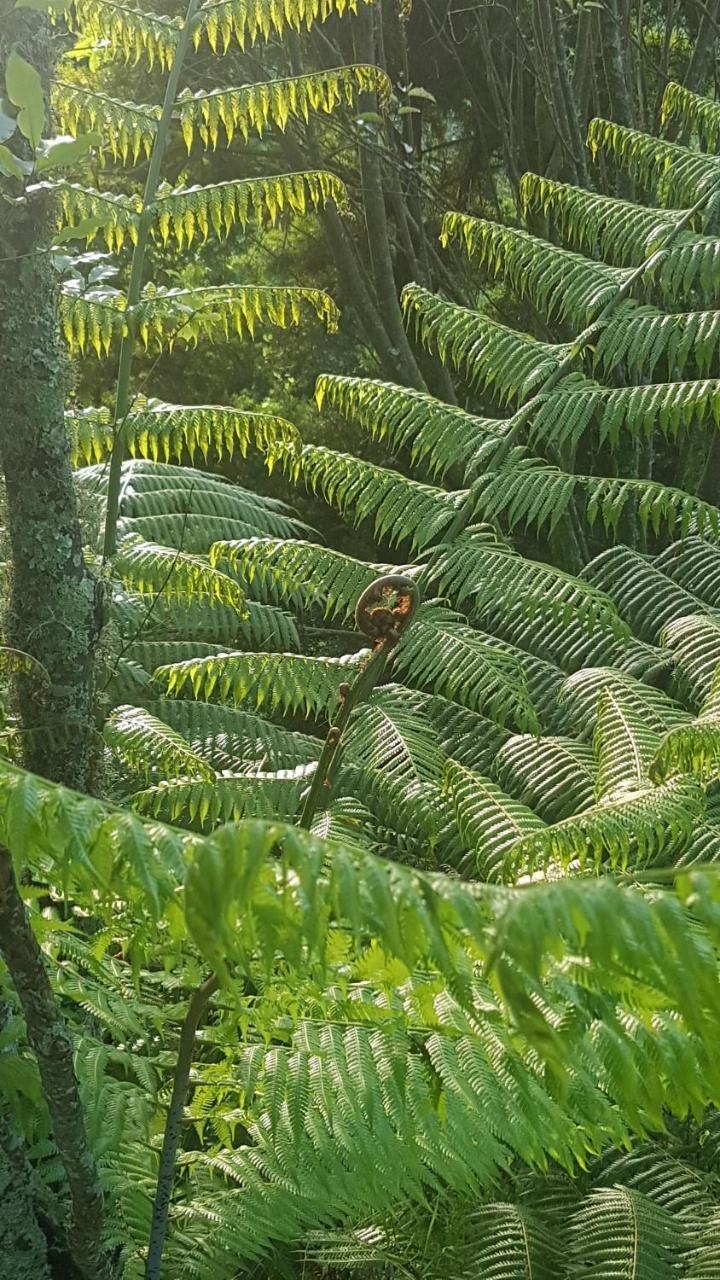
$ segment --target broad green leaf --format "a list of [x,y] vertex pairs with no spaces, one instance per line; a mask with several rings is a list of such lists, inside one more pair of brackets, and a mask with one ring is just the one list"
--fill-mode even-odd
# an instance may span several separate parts
[[33,147],[37,147],[41,139],[45,117],[45,110],[42,86],[38,71],[13,49],[8,59],[5,74],[5,81],[7,96],[14,105],[19,108],[17,123],[22,134],[29,140]]
[[0,143],[0,172],[6,175],[22,180],[24,175],[23,170],[18,160],[6,146]]
[[0,106],[0,143],[4,142],[14,134],[16,130],[17,124],[15,117],[4,112]]
[[95,132],[91,132],[74,138],[70,137],[60,137],[43,144],[44,149],[36,164],[36,173],[41,173],[49,170],[72,166],[93,148],[101,144],[103,135]]

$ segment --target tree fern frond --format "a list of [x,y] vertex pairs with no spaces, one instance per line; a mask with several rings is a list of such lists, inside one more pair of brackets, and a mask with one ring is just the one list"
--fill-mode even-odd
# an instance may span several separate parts
[[477,625],[540,659],[551,663],[570,674],[584,667],[602,664],[615,667],[632,675],[642,677],[650,673],[656,673],[671,665],[671,659],[658,648],[643,643],[633,637],[614,638],[605,630],[591,633],[573,612],[554,617],[547,614],[529,614],[521,600],[500,597],[495,602],[489,600],[484,610],[477,609],[475,619]]
[[[625,365],[630,376],[641,380],[652,377],[660,364],[669,378],[678,369],[682,372],[689,362],[694,365],[694,371],[699,378],[717,372],[717,354],[720,323],[717,310],[693,311],[668,314],[652,306],[619,307],[600,334],[595,347],[594,358],[596,366],[608,373]],[[707,287],[716,288],[709,277]]]
[[720,536],[720,509],[681,490],[651,480],[577,475],[576,480],[587,496],[587,518],[591,527],[599,518],[606,532],[615,531],[628,503],[637,503],[637,517],[640,527],[657,535],[665,528],[672,537],[684,537],[689,530],[713,538]]
[[614,603],[620,615],[630,626],[638,637],[651,644],[656,644],[665,626],[676,618],[702,611],[702,602],[690,593],[675,585],[653,562],[624,546],[615,546],[602,552],[585,566],[581,572],[582,577],[608,596]]
[[272,126],[284,131],[289,122],[297,120],[307,123],[311,113],[320,112],[328,115],[339,106],[353,107],[359,94],[372,91],[377,94],[381,107],[388,102],[391,94],[391,83],[385,72],[376,66],[365,64],[349,64],[344,66],[314,71],[307,74],[208,92],[185,90],[178,99],[177,105],[184,138],[189,151],[197,134],[206,147],[216,149],[222,128],[227,145],[231,143],[237,130],[247,143],[252,130],[260,137]]
[[720,164],[716,158],[652,136],[620,124],[597,118],[590,121],[588,128],[588,144],[595,159],[600,154],[614,162],[649,191],[655,193],[663,205],[692,205],[698,198],[702,189],[717,182],[720,177]]
[[418,342],[437,354],[442,362],[450,362],[471,388],[489,391],[503,403],[525,400],[553,369],[566,350],[564,346],[540,342],[476,311],[450,302],[416,284],[404,287],[401,300],[406,321]]
[[307,786],[317,762],[268,773],[236,774],[218,774],[211,781],[175,780],[159,783],[132,796],[132,805],[138,813],[161,818],[166,821],[186,823],[199,830],[211,830],[221,823],[247,818],[290,820],[298,810],[302,793]]
[[156,636],[171,640],[192,640],[217,645],[225,651],[229,648],[281,651],[299,651],[300,645],[296,624],[291,615],[275,606],[245,598],[242,616],[231,606],[218,603],[209,611],[201,601],[193,600],[189,602],[154,598],[151,602],[152,614],[142,619],[141,633],[149,639]]
[[134,699],[144,705],[146,698],[158,696],[149,684],[149,679],[158,667],[219,655],[225,652],[222,645],[196,639],[169,639],[156,640],[139,638],[129,644],[120,661],[130,663],[134,667],[143,669],[147,674],[148,680],[142,681],[141,697]]
[[715,609],[720,608],[720,549],[696,537],[690,536],[682,540],[671,543],[665,550],[655,557],[654,563],[665,575],[673,580],[681,589]]
[[141,155],[149,158],[161,110],[156,104],[135,104],[119,100],[83,85],[72,84],[56,78],[53,87],[53,105],[58,118],[61,133],[68,133],[74,136],[89,131],[101,133],[115,161],[138,163]]
[[623,388],[586,387],[558,390],[542,401],[530,425],[529,436],[532,445],[544,440],[559,447],[575,446],[592,426],[601,442],[617,446],[621,438],[648,437],[655,428],[668,438],[675,439],[679,432],[711,422],[720,426],[720,381],[705,379],[685,382],[679,381]]
[[657,753],[652,763],[652,776],[661,781],[675,772],[691,773],[704,779],[714,779],[720,771],[720,681],[716,667],[708,697],[704,700],[697,717],[690,722],[671,729],[657,746]]
[[440,784],[445,758],[432,723],[423,716],[422,701],[397,685],[375,690],[372,701],[359,708],[350,725],[344,740],[344,751],[347,757],[370,774],[375,789],[385,796],[398,816],[396,822],[400,829],[409,829],[414,825],[409,811],[413,811],[427,829],[431,829],[438,812],[431,799],[433,793],[426,784]]
[[424,463],[434,478],[442,477],[453,468],[459,468],[463,476],[483,440],[498,438],[506,427],[502,420],[477,417],[456,406],[449,405],[424,392],[381,381],[343,375],[320,375],[316,385],[316,400],[320,408],[326,402],[367,431],[372,439],[384,442],[394,450],[409,448],[412,465]]
[[295,483],[301,478],[307,487],[357,525],[372,518],[375,536],[394,545],[408,541],[412,550],[420,550],[437,539],[452,520],[463,492],[453,493],[409,479],[400,473],[321,446],[305,445],[299,452],[287,451],[283,459],[283,467]]
[[503,725],[509,722],[519,728],[536,727],[536,713],[529,699],[523,669],[515,656],[503,650],[495,641],[465,624],[461,616],[437,604],[423,606],[399,644],[394,660],[394,669],[413,685],[456,701],[473,711],[478,711]]
[[570,1226],[569,1253],[570,1266],[577,1275],[591,1267],[593,1276],[600,1280],[619,1280],[622,1276],[636,1280],[671,1280],[677,1273],[678,1256],[682,1247],[682,1235],[672,1215],[638,1191],[618,1186],[593,1190],[573,1216]]
[[[216,458],[231,457],[237,453],[244,457],[250,444],[254,445],[271,457],[276,444],[291,445],[299,439],[296,427],[278,415],[241,410],[221,405],[174,405],[149,399],[141,408],[129,414],[123,425],[123,437],[127,451],[132,458],[180,462],[187,455],[193,462],[199,452],[206,463],[211,452]],[[113,443],[113,417],[108,409],[101,407],[70,411],[65,415],[72,441],[74,465],[99,463],[110,455]]]
[[495,469],[488,465],[473,482],[474,516],[493,522],[502,517],[510,530],[520,525],[551,533],[572,501],[578,481],[577,477],[527,453],[523,448],[515,446],[501,467]]
[[498,751],[493,764],[493,772],[502,788],[534,812],[546,823],[556,823],[589,806],[594,800],[596,766],[593,753],[589,746],[570,738],[548,736],[514,735],[507,740]]
[[545,871],[556,862],[566,867],[575,861],[581,869],[589,867],[599,870],[605,864],[623,869],[629,864],[642,865],[652,860],[674,842],[686,843],[703,811],[703,794],[701,788],[688,779],[672,779],[659,786],[629,787],[578,814],[519,840],[507,854],[507,870],[516,875],[532,874],[539,866]]
[[470,856],[464,859],[462,870],[484,880],[496,880],[501,878],[508,851],[520,840],[545,828],[545,823],[529,808],[504,792],[496,783],[469,770],[451,759],[445,770],[445,786],[452,800],[462,841]]
[[281,6],[271,0],[222,0],[205,0],[200,9],[196,23],[195,36],[196,46],[204,36],[214,52],[226,53],[233,39],[244,49],[247,43],[254,44],[261,35],[266,41],[273,33],[279,35],[288,27],[297,31],[303,28],[309,29],[318,22],[324,22],[333,12],[341,16],[346,12],[356,12],[358,0],[285,0]]
[[572,675],[565,681],[561,694],[577,724],[591,731],[595,722],[599,698],[603,691],[607,690],[646,723],[652,731],[661,735],[678,724],[688,722],[692,717],[683,706],[662,690],[633,677],[627,673],[613,668],[596,667],[583,669]]
[[619,795],[623,790],[636,791],[646,786],[650,778],[650,770],[661,739],[629,702],[625,703],[607,688],[599,696],[593,740],[593,746],[597,761],[596,794],[598,800]]
[[103,734],[107,743],[116,754],[129,763],[134,770],[144,774],[147,780],[159,774],[172,775],[182,774],[211,781],[214,777],[214,770],[192,748],[182,735],[143,708],[132,706],[118,706],[113,712],[104,727]]
[[553,567],[522,557],[490,531],[469,529],[451,544],[441,545],[433,560],[433,572],[437,573],[440,591],[450,597],[452,603],[463,608],[473,621],[487,609],[491,610],[505,597],[515,600],[521,599],[529,616],[549,616],[565,620],[572,614],[588,629],[618,637],[626,635],[627,631],[608,594],[592,586],[589,590],[582,580]]
[[679,618],[668,624],[661,638],[662,643],[672,651],[675,657],[681,686],[688,689],[690,698],[696,703],[701,704],[711,693],[715,675],[720,659],[720,619],[699,614]]
[[597,249],[602,259],[619,266],[635,266],[647,257],[672,227],[673,223],[683,216],[684,210],[662,210],[647,208],[630,201],[618,199],[530,172],[523,174],[520,185],[520,198],[524,214],[533,213],[549,218],[553,228],[568,245],[591,256]]
[[302,710],[307,717],[318,717],[328,713],[337,700],[339,685],[350,679],[367,656],[367,650],[340,658],[307,657],[289,654],[227,653],[160,666],[153,672],[156,684],[165,686],[170,695],[176,696],[189,689],[194,697],[206,701],[217,692],[220,699],[235,705],[246,704],[291,713]]
[[593,1181],[596,1186],[619,1184],[637,1191],[689,1225],[693,1225],[715,1207],[709,1180],[698,1167],[657,1143],[645,1143],[629,1152],[611,1153],[600,1164],[599,1173],[594,1172]]
[[242,615],[245,611],[243,592],[236,581],[210,566],[206,560],[169,547],[147,542],[126,540],[122,543],[113,562],[114,569],[124,584],[142,595],[161,595],[180,601],[201,598],[211,607],[216,603],[230,605]]
[[717,102],[696,93],[676,82],[670,81],[665,87],[662,103],[662,123],[670,120],[678,121],[696,131],[700,138],[701,143],[711,151],[715,151],[720,134],[720,108]]
[[263,772],[317,762],[321,743],[311,736],[282,728],[250,712],[210,703],[181,699],[166,699],[147,703],[147,712],[157,717],[189,743],[193,752],[218,772],[247,772],[250,766]]
[[178,341],[194,347],[202,337],[212,341],[228,341],[233,337],[254,339],[258,324],[270,324],[282,329],[299,326],[305,314],[313,315],[331,331],[337,327],[338,310],[328,294],[319,289],[297,286],[264,286],[246,284],[195,288],[157,288],[147,285],[131,318],[125,310],[125,297],[116,292],[94,287],[81,294],[65,291],[61,294],[61,322],[70,351],[83,354],[90,348],[99,356],[108,354],[113,340],[128,335],[130,322],[146,349],[171,350]]
[[564,1267],[564,1253],[562,1241],[552,1226],[530,1207],[513,1203],[492,1202],[473,1211],[468,1224],[468,1240],[448,1247],[445,1261],[450,1275],[459,1276],[473,1273],[494,1280],[557,1280]]
[[226,564],[248,584],[270,582],[280,599],[299,604],[306,608],[314,604],[322,605],[325,617],[339,617],[346,621],[352,616],[359,597],[376,578],[393,573],[407,573],[409,568],[369,563],[314,543],[272,538],[251,538],[243,540],[216,542],[209,552],[210,563],[215,566]]
[[423,714],[433,725],[438,740],[446,755],[452,757],[467,768],[479,773],[487,773],[500,748],[511,735],[511,731],[493,721],[439,695],[430,695],[414,692],[412,696],[419,704]]
[[151,69],[157,61],[163,70],[167,70],[172,62],[183,19],[154,13],[121,3],[117,0],[73,0],[70,15],[71,26],[87,38],[91,38],[124,57],[126,61],[137,64],[143,56]]
[[512,288],[519,299],[528,298],[550,318],[572,321],[584,325],[590,322],[623,282],[626,272],[554,246],[524,231],[454,212],[445,214],[441,239],[443,245],[458,244],[476,262],[494,276],[501,276]]
[[226,239],[237,225],[244,231],[251,222],[260,226],[267,220],[272,227],[286,213],[302,215],[323,208],[326,203],[332,201],[341,213],[349,212],[348,194],[344,184],[336,175],[326,171],[315,170],[257,178],[228,180],[217,184],[161,191],[149,212],[154,228],[164,246],[173,235],[179,249],[190,247],[197,236],[202,244],[212,232],[219,240]]

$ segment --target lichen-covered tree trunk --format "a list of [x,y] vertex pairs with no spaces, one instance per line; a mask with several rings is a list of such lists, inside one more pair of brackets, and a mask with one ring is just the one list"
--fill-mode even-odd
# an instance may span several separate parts
[[30,1190],[30,1182],[21,1143],[4,1114],[0,1111],[0,1276],[4,1266],[12,1267],[12,1280],[50,1280],[46,1239],[38,1224]]
[[[41,695],[29,677],[18,676],[17,693],[25,746],[25,760],[29,769],[83,790],[89,786],[92,759],[93,661],[97,630],[97,585],[84,563],[64,420],[65,369],[58,327],[58,277],[48,250],[52,236],[52,210],[49,198],[34,196],[25,202],[3,203],[0,272],[0,463],[4,477],[10,580],[3,632],[5,643],[34,655],[50,673],[50,687]],[[17,9],[0,23],[0,68],[13,45],[40,73],[45,86],[50,82],[50,42],[44,16]]]

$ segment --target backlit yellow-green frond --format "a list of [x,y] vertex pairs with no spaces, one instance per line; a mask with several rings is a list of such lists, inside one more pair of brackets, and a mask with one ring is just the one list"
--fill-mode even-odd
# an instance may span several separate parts
[[101,133],[114,160],[136,164],[142,155],[149,156],[161,110],[159,106],[148,104],[138,105],[113,98],[82,85],[75,85],[55,79],[53,89],[53,105],[62,131],[74,135],[92,130]]
[[114,570],[122,583],[142,595],[152,596],[160,595],[168,599],[191,601],[200,598],[210,607],[216,604],[226,604],[236,609],[240,616],[246,616],[244,594],[237,582],[227,575],[211,567],[204,557],[188,554],[175,548],[147,542],[135,537],[123,541],[113,563]]
[[370,64],[355,64],[294,77],[284,78],[232,88],[215,90],[209,93],[185,91],[178,99],[179,118],[186,145],[190,151],[197,133],[206,146],[216,147],[222,130],[227,144],[231,143],[236,131],[247,141],[252,130],[260,136],[272,125],[283,131],[290,120],[308,121],[311,112],[331,113],[339,105],[353,106],[359,93],[375,91],[382,106],[388,101],[391,93],[391,84],[385,72]]
[[318,170],[226,182],[161,193],[149,212],[162,243],[166,244],[172,233],[180,248],[191,245],[197,234],[204,242],[212,230],[219,239],[226,238],[237,224],[244,230],[251,221],[260,226],[266,219],[273,226],[284,213],[302,214],[320,209],[331,200],[342,213],[349,213],[349,201],[344,183],[333,173]]
[[[258,324],[270,324],[283,329],[298,326],[307,312],[323,322],[329,331],[337,329],[338,309],[329,295],[320,289],[297,286],[261,286],[248,284],[189,289],[164,289],[147,286],[137,307],[133,312],[135,330],[145,348],[156,350],[171,349],[176,342],[195,346],[202,337],[212,341],[228,341],[233,337],[254,338]],[[81,295],[66,290],[61,297],[61,320],[70,350],[84,353],[89,347],[99,355],[108,353],[113,339],[124,336],[129,330],[129,319],[124,296],[104,289],[92,289]]]
[[142,208],[142,202],[139,196],[95,190],[63,179],[41,185],[56,192],[58,196],[64,225],[77,229],[90,244],[100,233],[110,251],[120,251],[127,237],[134,245],[137,239],[138,218]]
[[[198,14],[194,35],[196,46],[205,37],[214,51],[227,52],[232,41],[236,40],[242,48],[255,43],[259,36],[267,39],[273,34],[280,34],[287,26],[297,31],[303,28],[310,29],[317,21],[324,22],[333,12],[341,16],[345,11],[356,12],[358,0],[206,0]],[[370,0],[361,0],[364,4]]]
[[706,185],[712,185],[720,181],[720,159],[600,118],[590,120],[588,128],[588,144],[594,158],[601,154],[611,160],[655,195],[663,205],[692,205]]
[[135,65],[144,56],[152,69],[156,59],[164,70],[172,63],[180,29],[183,25],[182,18],[165,16],[111,0],[73,0],[72,8],[67,12],[72,29],[83,36],[102,43],[105,50],[117,53]]
[[[277,415],[235,409],[229,406],[213,405],[179,406],[156,401],[149,401],[125,418],[123,426],[125,445],[130,456],[166,462],[181,461],[188,455],[193,462],[199,452],[206,461],[211,452],[218,458],[238,453],[245,457],[250,444],[258,446],[271,461],[276,445],[291,446],[299,441],[297,430],[291,423]],[[110,455],[113,442],[113,415],[109,409],[101,407],[68,412],[65,417],[71,437],[74,465],[98,463]]]
[[295,714],[301,709],[308,717],[326,716],[336,701],[340,683],[352,680],[368,657],[368,649],[339,658],[309,657],[292,654],[231,652],[216,654],[206,658],[194,658],[157,667],[153,676],[154,682],[164,686],[170,696],[189,695],[204,701],[215,697],[233,706],[248,705]]
[[693,92],[680,83],[670,81],[666,86],[663,96],[662,107],[662,119],[663,125],[670,120],[679,121],[693,129],[699,136],[702,143],[711,150],[715,151],[720,134],[720,107],[716,101]]
[[163,774],[209,779],[215,777],[213,768],[193,750],[190,744],[180,733],[142,707],[124,705],[116,708],[104,726],[103,736],[112,750],[148,780]]

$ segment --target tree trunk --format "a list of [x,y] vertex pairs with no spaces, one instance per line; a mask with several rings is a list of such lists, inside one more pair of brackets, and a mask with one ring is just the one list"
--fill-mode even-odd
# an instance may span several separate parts
[[50,1280],[45,1237],[38,1224],[30,1188],[30,1178],[21,1142],[13,1132],[7,1117],[0,1110],[0,1275],[13,1280]]
[[[39,698],[37,685],[27,676],[18,676],[17,697],[22,729],[26,730],[25,761],[30,770],[85,791],[91,776],[93,707],[93,659],[98,630],[98,586],[84,563],[64,418],[64,364],[58,329],[58,280],[48,249],[54,224],[50,200],[42,195],[6,208],[0,267],[0,384],[3,398],[0,419],[0,465],[4,474],[11,574],[5,629],[5,642],[36,657],[48,671],[51,685]],[[45,86],[50,82],[51,56],[46,17],[26,10],[5,17],[0,32],[0,63],[3,67],[12,44],[38,70]]]

